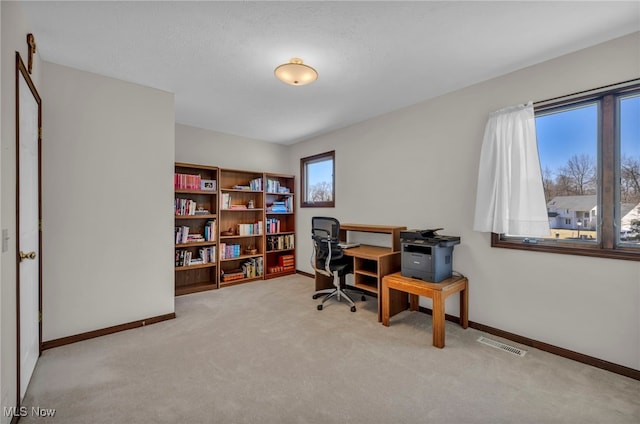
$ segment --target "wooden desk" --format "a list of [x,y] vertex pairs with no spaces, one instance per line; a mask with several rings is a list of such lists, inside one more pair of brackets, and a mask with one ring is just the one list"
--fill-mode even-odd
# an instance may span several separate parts
[[[359,289],[377,297],[378,307],[378,322],[382,320],[381,296],[380,292],[382,278],[386,275],[400,270],[401,262],[400,241],[400,232],[407,227],[397,226],[371,225],[361,224],[340,224],[340,241],[348,241],[347,232],[351,231],[387,234],[391,237],[391,247],[364,245],[343,250],[345,255],[353,258],[354,286]],[[316,291],[333,287],[332,279],[316,272]]]
[[431,298],[433,302],[432,323],[433,345],[439,348],[445,347],[445,299],[450,295],[460,291],[460,324],[465,330],[468,326],[468,281],[467,277],[454,276],[439,283],[428,282],[412,278],[403,277],[401,273],[397,272],[383,277],[382,282],[382,324],[388,327],[390,317],[406,308],[406,294],[409,294],[410,310],[415,311],[419,310],[419,295]]
[[340,233],[339,237],[341,241],[348,241],[347,233],[351,231],[356,232],[362,232],[382,234],[389,234],[391,238],[391,251],[400,251],[400,232],[407,229],[403,226],[370,225],[366,224],[340,224]]

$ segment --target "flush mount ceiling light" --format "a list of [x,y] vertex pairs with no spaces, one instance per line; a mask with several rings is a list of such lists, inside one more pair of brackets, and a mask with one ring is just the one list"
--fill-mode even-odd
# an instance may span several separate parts
[[278,66],[274,71],[275,76],[280,80],[291,85],[305,85],[314,82],[318,77],[317,71],[313,68],[307,65],[303,64],[303,60],[299,58],[292,58],[289,63]]

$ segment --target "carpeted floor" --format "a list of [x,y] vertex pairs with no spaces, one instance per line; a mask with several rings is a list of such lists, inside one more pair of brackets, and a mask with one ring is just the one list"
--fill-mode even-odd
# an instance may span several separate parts
[[[640,382],[518,344],[528,353],[523,358],[477,343],[481,332],[446,322],[446,346],[442,351],[431,345],[431,316],[407,311],[393,317],[388,329],[377,322],[376,299],[358,303],[358,311],[352,314],[346,304],[328,303],[323,312],[316,309],[317,301],[311,299],[313,279],[297,275],[175,298],[177,319],[45,351],[37,366],[24,403],[29,412],[20,423],[216,423],[251,423],[270,424],[293,423],[365,423],[370,424],[461,423],[640,423]],[[31,407],[56,410],[53,419],[33,415]]]

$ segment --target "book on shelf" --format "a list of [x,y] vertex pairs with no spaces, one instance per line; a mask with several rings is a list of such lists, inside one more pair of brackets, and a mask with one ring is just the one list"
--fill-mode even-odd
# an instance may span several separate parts
[[221,276],[221,280],[224,282],[228,282],[232,281],[241,280],[245,278],[243,270],[239,269],[234,270],[222,271]]
[[196,214],[197,207],[197,203],[193,200],[189,199],[176,198],[174,202],[174,207],[175,215],[180,216],[187,216]]
[[282,213],[293,212],[293,198],[289,197],[288,199],[275,201],[269,206],[268,206],[267,210],[273,213]]
[[193,233],[188,235],[185,243],[189,243],[202,242],[206,241],[203,235],[201,234]]
[[243,236],[246,235],[261,235],[263,232],[263,221],[257,221],[256,223],[246,224],[237,224],[237,235]]
[[252,278],[259,277],[263,275],[263,257],[254,257],[256,258],[251,258],[244,262],[241,266],[243,273],[245,278]]
[[285,267],[290,266],[294,266],[295,264],[295,259],[294,255],[280,255],[278,259],[279,265]]
[[214,246],[209,246],[211,247],[202,248],[199,250],[200,258],[201,259],[203,264],[211,263],[215,263],[216,261],[216,247]]
[[275,236],[273,235],[267,236],[267,251],[281,250],[290,249],[295,249],[295,238],[294,234],[286,234],[284,235],[279,235]]
[[175,227],[175,244],[183,244],[187,242],[189,233],[189,227],[187,226],[178,226],[180,227]]
[[180,190],[201,190],[201,175],[186,174],[178,173],[174,173],[174,188]]
[[231,259],[236,258],[241,256],[241,245],[237,244],[220,243],[219,247],[220,253],[220,259],[222,260],[227,259]]
[[206,241],[215,241],[217,236],[217,220],[213,219],[206,222],[204,229],[204,237]]
[[216,262],[216,246],[210,246],[208,247],[202,248],[196,253],[200,256],[196,257],[194,256],[194,252],[186,249],[177,249],[175,253],[175,267],[184,267],[212,263]]
[[271,233],[279,233],[281,228],[280,225],[281,223],[279,219],[275,218],[267,218],[266,223],[266,229],[268,234]]
[[286,194],[290,193],[290,189],[288,187],[282,186],[279,180],[267,178],[266,183],[266,192],[271,193],[275,193]]

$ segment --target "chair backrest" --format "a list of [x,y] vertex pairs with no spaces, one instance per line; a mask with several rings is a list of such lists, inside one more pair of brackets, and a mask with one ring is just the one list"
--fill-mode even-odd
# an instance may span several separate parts
[[330,237],[333,241],[338,242],[340,227],[340,223],[336,218],[330,217],[312,217],[312,237],[318,236],[324,238]]
[[332,262],[343,257],[343,251],[338,245],[339,239],[340,225],[338,220],[332,217],[312,217],[312,238],[314,242],[314,256],[312,259],[312,264],[316,270],[321,269],[328,269],[328,265],[327,261]]

